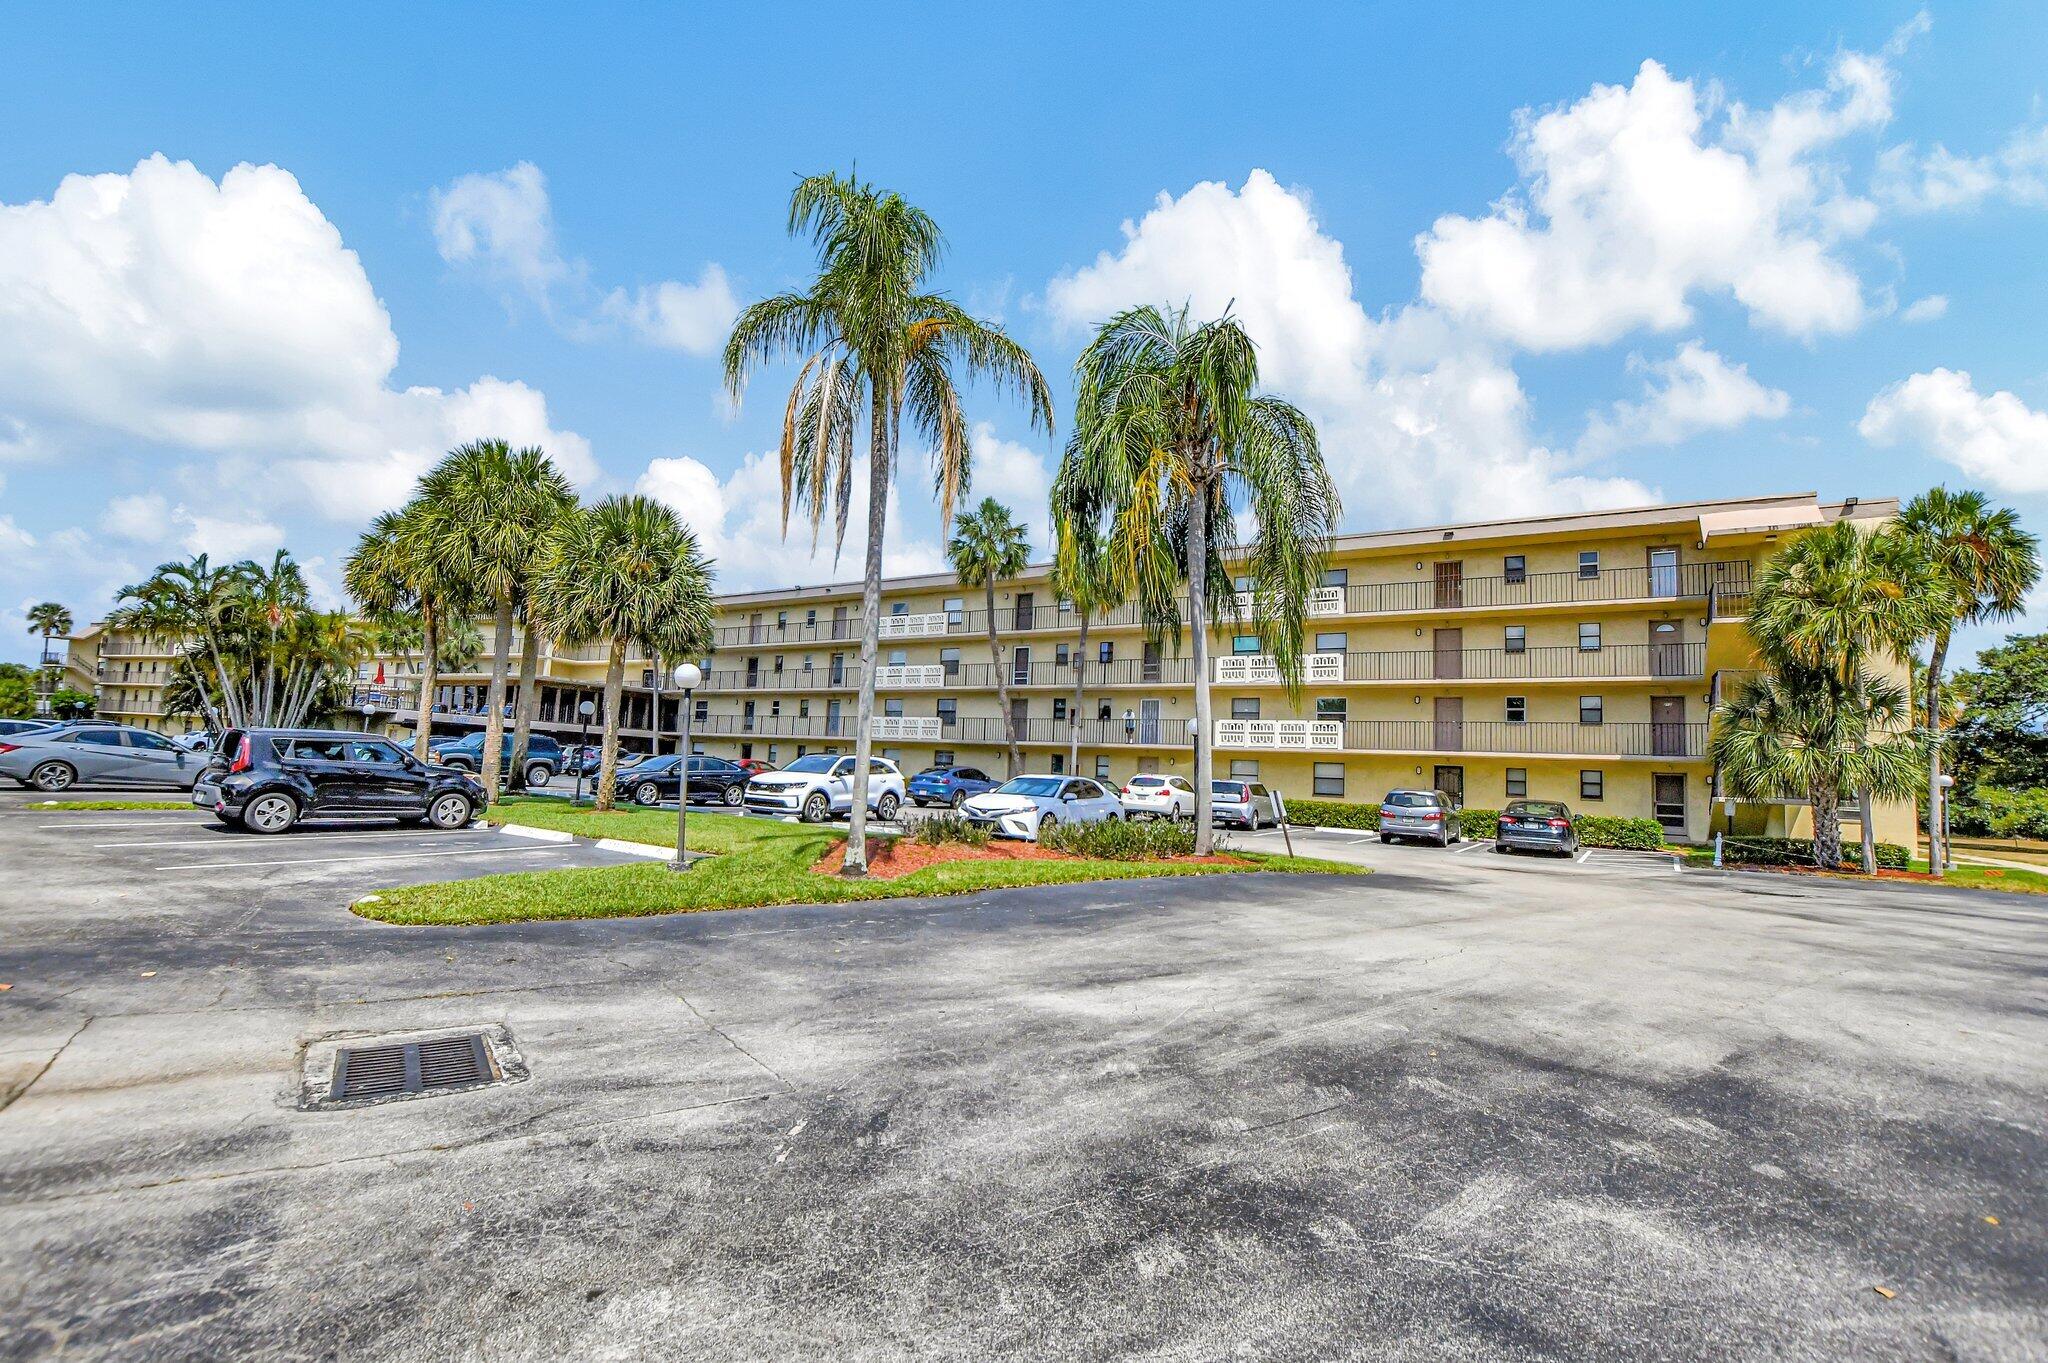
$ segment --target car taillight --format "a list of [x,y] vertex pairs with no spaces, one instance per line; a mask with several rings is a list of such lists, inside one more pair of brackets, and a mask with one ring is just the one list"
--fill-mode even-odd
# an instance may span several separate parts
[[1425,812],[1422,816],[1425,821],[1439,821],[1444,817],[1441,811],[1433,810]]
[[1548,826],[1554,829],[1565,829],[1569,827],[1569,821],[1559,818],[1552,818],[1548,820]]
[[11,745],[0,741],[0,754],[3,754],[18,750],[19,745]]
[[243,772],[253,767],[251,738],[247,735],[242,735],[228,769],[231,774]]

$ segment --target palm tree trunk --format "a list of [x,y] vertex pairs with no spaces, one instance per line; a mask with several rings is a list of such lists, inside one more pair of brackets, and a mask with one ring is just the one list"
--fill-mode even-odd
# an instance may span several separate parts
[[1858,795],[1861,828],[1860,845],[1862,870],[1866,874],[1874,874],[1876,870],[1873,795],[1869,785],[1859,786]]
[[277,627],[274,619],[269,626],[269,647],[265,656],[265,670],[261,706],[265,726],[278,725],[275,701]]
[[601,745],[601,768],[595,796],[595,809],[601,813],[614,808],[614,784],[616,775],[624,673],[624,641],[613,639],[610,644],[604,687],[604,715]]
[[1068,766],[1070,774],[1079,774],[1078,757],[1081,714],[1084,701],[1084,670],[1088,633],[1088,613],[1086,609],[1080,609],[1078,644],[1080,652],[1076,659],[1069,717],[1069,753]]
[[1208,504],[1206,483],[1197,483],[1192,497],[1187,548],[1187,566],[1193,647],[1194,693],[1196,729],[1193,746],[1193,782],[1195,789],[1195,855],[1206,856],[1213,851],[1211,768],[1211,702],[1207,662],[1209,617],[1206,574],[1207,562],[1207,520]]
[[985,582],[986,620],[990,651],[994,670],[999,710],[1004,732],[1008,778],[1015,778],[1019,773],[1020,756],[1008,691],[1008,676],[998,635],[993,577]]
[[1810,790],[1813,824],[1813,856],[1816,867],[1827,870],[1835,870],[1841,862],[1841,839],[1839,815],[1839,798],[1836,781],[1824,778]]
[[1946,654],[1950,641],[1950,631],[1942,630],[1935,637],[1926,674],[1927,702],[1927,726],[1930,737],[1927,813],[1928,822],[1927,835],[1929,871],[1937,878],[1943,878],[1946,855],[1944,807],[1947,795],[1941,784],[1942,766],[1940,689]]
[[863,617],[855,743],[855,769],[852,786],[848,837],[841,875],[861,878],[867,871],[866,842],[867,795],[872,747],[871,723],[874,710],[875,664],[878,645],[883,545],[891,457],[888,395],[879,378],[871,386],[870,498],[863,592]]
[[433,601],[429,599],[421,602],[422,633],[424,657],[422,662],[417,710],[416,732],[413,747],[415,758],[423,763],[428,760],[431,735],[432,707],[437,680],[437,656],[439,640],[439,622]]
[[511,770],[509,776],[509,786],[514,789],[525,789],[524,773],[532,726],[537,718],[539,705],[538,680],[537,676],[539,640],[530,620],[524,622],[520,664],[518,697],[515,703],[515,720]]
[[491,672],[487,693],[487,710],[483,751],[481,755],[481,777],[487,798],[495,798],[503,768],[502,754],[504,730],[503,710],[510,653],[510,643],[513,620],[513,603],[509,591],[500,589],[496,605]]

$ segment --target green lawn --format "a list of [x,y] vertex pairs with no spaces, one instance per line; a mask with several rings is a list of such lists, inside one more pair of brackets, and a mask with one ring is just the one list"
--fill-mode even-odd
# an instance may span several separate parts
[[145,810],[188,810],[196,808],[189,799],[175,800],[135,800],[102,799],[98,800],[53,800],[31,801],[23,807],[35,811],[96,811]]
[[[459,925],[534,920],[616,917],[718,909],[964,894],[1001,888],[1147,877],[1239,873],[1252,870],[1361,875],[1364,868],[1332,862],[1247,854],[1248,866],[1093,860],[1053,861],[967,861],[934,866],[899,879],[850,881],[809,871],[840,836],[830,829],[691,813],[690,845],[720,852],[680,874],[655,861],[612,867],[517,873],[383,891],[352,906],[359,915],[390,923]],[[547,801],[492,807],[492,820],[668,845],[673,836],[673,812],[634,810],[600,816]]]
[[[2028,894],[2048,894],[2048,873],[2014,869],[1959,864],[1949,869],[1942,883],[1946,886]],[[1687,863],[1693,866],[1712,867],[1712,848],[1684,848]],[[1924,873],[1929,869],[1925,859],[1914,858],[1909,865],[1911,870]],[[1860,872],[1846,870],[1836,873],[1847,879],[1861,879]],[[1731,866],[1730,869],[1746,871],[1772,869],[1767,867]],[[1934,882],[1917,882],[1933,886]]]

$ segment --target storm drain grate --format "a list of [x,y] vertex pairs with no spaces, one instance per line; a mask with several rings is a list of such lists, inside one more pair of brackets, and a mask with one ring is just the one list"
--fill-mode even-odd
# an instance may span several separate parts
[[336,1054],[330,1100],[354,1100],[400,1094],[447,1091],[491,1083],[496,1077],[484,1035],[473,1033],[398,1045],[343,1049]]

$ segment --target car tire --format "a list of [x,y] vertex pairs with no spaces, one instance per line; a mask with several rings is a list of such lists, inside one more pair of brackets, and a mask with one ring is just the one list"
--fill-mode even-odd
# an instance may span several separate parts
[[53,760],[39,764],[31,771],[29,782],[35,788],[46,793],[58,793],[68,789],[77,781],[77,770],[65,762]]
[[446,793],[431,801],[426,821],[438,830],[453,831],[465,828],[473,821],[475,814],[474,805],[467,796],[456,793]]
[[287,831],[298,821],[299,809],[296,800],[284,793],[272,791],[257,796],[246,804],[240,816],[242,826],[252,832],[263,834],[279,834]]
[[1037,828],[1034,840],[1042,842],[1047,831],[1057,826],[1059,821],[1055,815],[1045,814],[1042,818]]
[[886,793],[876,802],[875,813],[880,820],[886,822],[893,821],[900,809],[900,799],[892,793]]
[[1392,835],[1383,832],[1379,834],[1379,841],[1383,844],[1390,844],[1396,840]]
[[728,807],[738,808],[742,803],[744,795],[742,785],[735,783],[727,785],[721,793],[720,799],[722,804]]
[[636,803],[644,807],[656,806],[660,800],[660,792],[658,786],[652,781],[642,783],[635,788],[633,797]]
[[967,793],[962,790],[954,793],[949,806],[957,812],[963,808],[968,798]]
[[1510,850],[1506,845],[1496,840],[1493,850],[1496,854],[1507,854]]
[[552,768],[543,763],[535,763],[528,766],[525,773],[525,786],[530,789],[546,788],[553,776]]
[[813,792],[803,803],[800,818],[807,823],[823,823],[830,815],[830,802],[823,792]]

